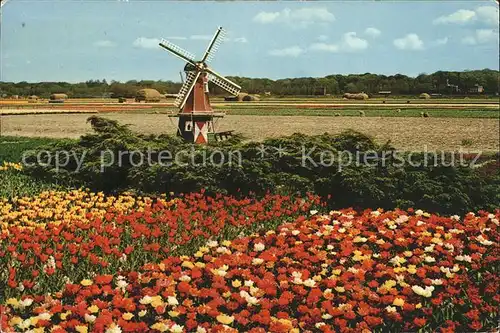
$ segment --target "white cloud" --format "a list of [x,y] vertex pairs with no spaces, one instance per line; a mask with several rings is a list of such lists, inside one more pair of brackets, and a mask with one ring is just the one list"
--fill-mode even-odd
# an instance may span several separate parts
[[244,37],[237,37],[235,38],[227,39],[227,41],[239,43],[246,43],[249,41]]
[[411,34],[407,34],[405,37],[399,38],[394,40],[393,43],[395,47],[401,50],[421,50],[425,47],[423,42],[418,35],[414,33],[409,33]]
[[288,48],[272,50],[268,53],[273,56],[284,57],[297,57],[304,53],[305,52],[301,47],[297,46],[291,46],[293,47],[288,47]]
[[310,46],[311,51],[312,50],[317,51],[322,51],[335,53],[339,52],[339,48],[338,45],[334,44],[320,43],[315,43]]
[[448,37],[443,37],[445,38],[438,39],[434,41],[434,44],[437,45],[446,45],[448,42]]
[[462,39],[462,43],[468,45],[473,45],[477,44],[476,39],[472,36],[467,36]]
[[357,37],[356,32],[346,32],[342,37],[341,41],[338,43],[313,43],[309,48],[314,51],[320,51],[336,53],[339,52],[354,52],[363,50],[368,47],[368,42],[361,38]]
[[[134,46],[138,47],[147,48],[156,48],[160,40],[153,38],[149,38],[141,37],[134,42]],[[166,40],[185,40],[189,39],[191,40],[208,41],[212,39],[212,36],[208,35],[192,35],[188,37],[178,36],[165,37]],[[246,37],[237,37],[231,38],[227,37],[223,40],[227,42],[242,43],[247,43],[248,41]]]
[[321,35],[317,37],[317,40],[321,41],[325,41],[328,40],[329,37],[326,35]]
[[441,16],[434,20],[434,24],[442,24],[457,23],[461,24],[466,23],[472,21],[476,19],[476,14],[474,11],[470,10],[460,9],[453,13],[448,15]]
[[107,48],[116,46],[117,45],[113,42],[108,40],[99,40],[101,41],[96,41],[94,44],[94,46],[99,47]]
[[265,24],[274,22],[275,21],[280,17],[281,13],[279,12],[260,12],[254,17],[254,21]]
[[191,35],[190,38],[192,40],[211,40],[213,36],[209,35]]
[[335,16],[326,8],[316,7],[318,8],[302,8],[294,11],[290,11],[290,17],[292,20],[295,19],[301,21],[313,21],[332,22],[335,20]]
[[471,45],[491,43],[498,43],[499,36],[498,32],[492,29],[477,29],[474,34],[474,35],[464,37],[462,40],[462,43],[467,45]]
[[476,13],[478,18],[480,21],[490,25],[494,25],[497,26],[499,21],[499,11],[498,7],[490,6],[481,6],[476,9]]
[[365,34],[373,38],[380,36],[381,32],[381,31],[376,28],[372,27],[370,27],[365,30]]
[[357,37],[355,32],[349,32],[344,34],[341,47],[343,50],[350,51],[357,51],[366,49],[368,46],[368,42],[365,40],[361,38]]
[[155,38],[139,37],[133,42],[133,46],[146,49],[155,49],[159,48],[160,39]]
[[493,30],[494,29],[479,29],[477,30],[476,31],[476,38],[479,44],[480,43],[486,43],[496,41],[498,40],[498,32]]
[[279,23],[287,23],[303,27],[313,23],[319,23],[332,22],[335,20],[335,16],[327,9],[322,7],[314,7],[310,8],[293,9],[286,8],[278,12],[259,12],[253,19],[254,21],[262,24]]
[[[177,36],[171,37],[167,37],[164,39],[169,40],[188,40],[186,39],[194,40],[209,41],[214,37],[210,35],[192,35],[188,37]],[[231,38],[228,37],[224,38],[224,41],[231,42],[242,43],[246,43],[249,41],[244,37],[239,37]]]
[[164,39],[169,40],[184,40],[188,39],[186,37],[178,36],[170,36],[172,37],[167,37]]
[[451,14],[439,17],[434,20],[434,24],[463,24],[475,22],[479,22],[490,25],[498,26],[499,16],[499,11],[497,7],[493,6],[481,6],[473,10],[460,9]]

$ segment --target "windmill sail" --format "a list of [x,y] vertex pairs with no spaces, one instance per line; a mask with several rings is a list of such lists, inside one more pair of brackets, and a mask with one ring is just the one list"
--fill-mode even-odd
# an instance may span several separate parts
[[212,82],[223,89],[230,93],[234,95],[236,95],[241,91],[241,87],[235,83],[226,78],[212,70],[207,68],[208,69],[206,69],[209,74],[208,78],[210,82]]
[[198,144],[204,144],[209,142],[209,133],[214,133],[213,119],[217,117],[222,117],[221,113],[216,113],[210,104],[208,86],[208,82],[212,82],[226,91],[232,94],[236,95],[240,92],[241,87],[209,68],[207,64],[212,60],[220,44],[224,39],[225,32],[222,27],[218,27],[205,52],[201,59],[196,59],[193,54],[166,40],[162,39],[159,45],[187,63],[184,67],[185,77],[180,73],[182,84],[174,102],[175,106],[180,109],[178,115],[171,115],[179,118],[178,123],[178,134],[183,137],[186,141]]
[[159,44],[159,45],[169,51],[176,56],[189,63],[193,65],[195,65],[195,56],[191,53],[172,43],[164,39],[163,38]]
[[202,62],[206,63],[210,62],[213,58],[215,53],[224,39],[225,37],[225,29],[224,31],[222,27],[219,27],[214,36],[209,44],[202,60]]
[[188,97],[192,90],[197,80],[201,73],[199,72],[189,72],[187,75],[186,79],[180,90],[176,99],[174,103],[175,106],[182,109],[184,106],[186,102]]

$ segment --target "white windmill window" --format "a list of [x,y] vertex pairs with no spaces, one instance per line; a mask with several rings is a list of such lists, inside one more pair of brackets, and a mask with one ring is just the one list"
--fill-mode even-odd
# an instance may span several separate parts
[[208,121],[207,124],[207,130],[209,133],[213,133],[214,132],[214,128],[213,123],[212,121]]
[[186,121],[185,124],[185,131],[192,131],[193,127],[193,122],[191,121]]

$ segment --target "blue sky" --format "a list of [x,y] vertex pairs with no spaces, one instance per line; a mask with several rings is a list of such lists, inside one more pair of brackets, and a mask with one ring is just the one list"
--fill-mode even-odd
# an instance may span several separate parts
[[185,63],[157,46],[158,40],[164,38],[201,57],[211,36],[220,24],[228,31],[227,39],[220,47],[212,63],[214,69],[224,75],[278,78],[309,76],[316,77],[332,74],[365,73],[417,75],[422,72],[429,73],[439,70],[498,69],[498,4],[492,1],[388,2],[379,1],[323,2],[244,2],[106,1],[77,1],[73,0],[45,1],[10,0],[2,9],[2,81],[63,81],[74,82],[96,79],[127,81],[132,79],[179,80],[179,71]]

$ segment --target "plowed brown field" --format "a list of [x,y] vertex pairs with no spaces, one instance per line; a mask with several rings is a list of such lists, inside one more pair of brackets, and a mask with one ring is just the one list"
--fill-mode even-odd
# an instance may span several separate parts
[[[499,151],[499,123],[497,119],[437,118],[392,117],[342,117],[290,116],[267,116],[263,117],[238,115],[229,115],[220,121],[220,125],[216,130],[234,130],[251,139],[257,140],[300,132],[305,134],[338,133],[347,129],[354,129],[372,136],[380,143],[390,140],[396,148],[404,150],[457,150],[462,147],[468,150]],[[90,125],[85,122],[89,114],[70,114],[66,115],[42,114],[17,116],[13,115],[4,115],[0,117],[0,125],[1,135],[57,137],[68,137],[75,138],[90,131]],[[117,120],[123,124],[131,124],[131,129],[146,134],[175,133],[175,117],[172,121],[164,114],[122,113],[110,113],[102,116]]]

